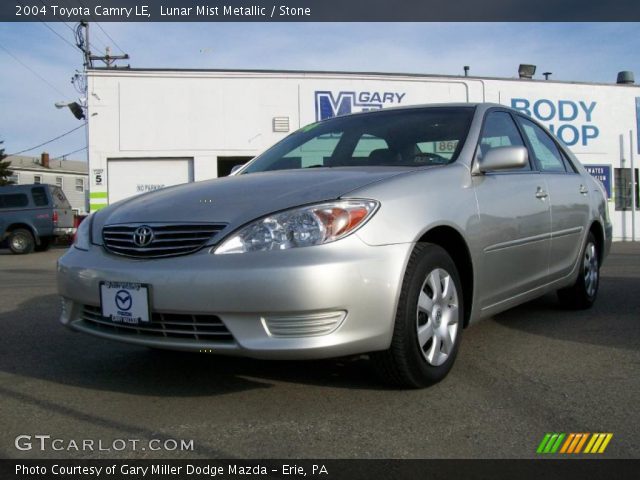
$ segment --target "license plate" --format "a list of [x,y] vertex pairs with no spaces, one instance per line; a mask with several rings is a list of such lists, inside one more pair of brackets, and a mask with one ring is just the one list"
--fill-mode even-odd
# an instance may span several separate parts
[[103,317],[109,318],[112,322],[125,324],[136,325],[140,323],[145,323],[150,321],[149,295],[149,289],[148,285],[136,283],[118,282],[102,282],[100,285],[101,308]]

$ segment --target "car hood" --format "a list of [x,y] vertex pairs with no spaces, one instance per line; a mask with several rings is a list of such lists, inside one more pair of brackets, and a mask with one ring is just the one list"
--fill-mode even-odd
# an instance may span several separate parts
[[170,187],[154,192],[133,197],[114,204],[98,212],[94,218],[94,239],[101,238],[100,232],[104,225],[128,223],[180,222],[227,223],[232,228],[277,211],[302,205],[337,199],[351,191],[396,176],[415,171],[415,167],[370,167],[366,168],[328,168],[274,171],[233,176]]

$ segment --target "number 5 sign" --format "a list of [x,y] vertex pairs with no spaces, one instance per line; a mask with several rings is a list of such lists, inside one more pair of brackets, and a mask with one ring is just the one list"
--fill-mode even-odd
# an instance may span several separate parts
[[103,176],[104,170],[102,169],[94,169],[93,172],[93,176],[94,184],[95,186],[99,186],[103,185]]

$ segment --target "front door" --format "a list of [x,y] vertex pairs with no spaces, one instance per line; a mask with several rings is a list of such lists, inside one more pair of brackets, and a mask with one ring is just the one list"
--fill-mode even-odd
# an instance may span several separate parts
[[[479,243],[481,250],[478,283],[479,301],[482,309],[487,309],[545,283],[548,276],[550,237],[550,209],[545,179],[530,164],[521,169],[487,173],[473,178],[479,212]],[[511,114],[505,111],[494,110],[487,113],[477,155],[483,155],[492,148],[503,146],[526,146]]]

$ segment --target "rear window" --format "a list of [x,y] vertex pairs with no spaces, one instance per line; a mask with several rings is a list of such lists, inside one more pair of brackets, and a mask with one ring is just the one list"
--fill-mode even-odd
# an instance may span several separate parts
[[44,187],[35,187],[31,189],[34,204],[37,206],[47,206],[49,203],[46,192]]
[[54,208],[59,209],[71,209],[71,206],[66,197],[62,189],[58,187],[52,187],[52,196],[53,200]]
[[7,194],[3,195],[0,195],[0,208],[17,208],[26,207],[28,204],[28,198],[26,194]]

